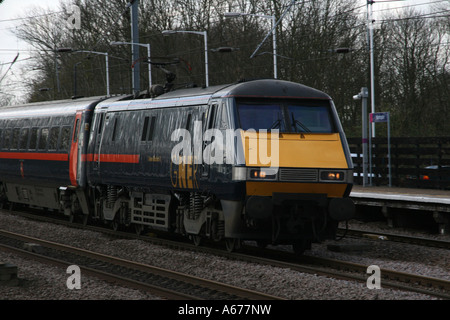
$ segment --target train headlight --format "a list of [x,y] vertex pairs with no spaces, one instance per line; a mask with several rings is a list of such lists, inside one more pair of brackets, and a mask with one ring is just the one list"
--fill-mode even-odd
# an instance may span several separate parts
[[249,170],[249,179],[252,180],[276,180],[277,178],[277,170],[268,168],[253,168]]
[[261,180],[268,181],[266,180],[276,181],[278,177],[277,172],[278,174],[278,169],[270,168],[259,168],[237,167],[233,167],[232,172],[232,180],[236,181],[255,180]]
[[345,179],[345,172],[343,171],[327,170],[325,171],[321,171],[320,174],[320,180],[323,181],[344,181]]

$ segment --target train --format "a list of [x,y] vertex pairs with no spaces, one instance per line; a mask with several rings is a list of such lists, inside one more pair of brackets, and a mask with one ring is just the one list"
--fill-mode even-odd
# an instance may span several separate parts
[[355,207],[349,196],[353,185],[353,165],[347,141],[332,98],[324,92],[298,83],[274,79],[260,79],[215,86],[187,88],[165,91],[139,99],[132,95],[90,97],[33,103],[0,108],[0,202],[23,205],[49,210],[86,223],[97,222],[108,224],[116,231],[120,228],[133,229],[137,233],[157,231],[185,236],[198,246],[204,241],[224,242],[228,251],[238,250],[244,240],[254,241],[259,246],[289,244],[298,255],[311,248],[312,243],[335,237],[338,223],[353,218]]

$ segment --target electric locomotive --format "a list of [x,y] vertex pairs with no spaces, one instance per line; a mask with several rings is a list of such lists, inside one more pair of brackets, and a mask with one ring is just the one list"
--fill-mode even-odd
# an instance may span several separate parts
[[[150,99],[134,99],[123,97],[83,101],[84,107],[74,107],[67,129],[71,134],[59,167],[45,170],[61,172],[65,179],[52,180],[45,174],[33,176],[27,174],[29,151],[12,152],[4,149],[5,137],[0,152],[1,194],[10,201],[49,207],[47,203],[34,203],[37,192],[43,188],[49,192],[46,197],[53,207],[72,217],[79,215],[86,221],[88,217],[109,223],[113,228],[132,227],[139,233],[148,228],[187,235],[198,245],[203,239],[224,240],[229,251],[239,248],[241,240],[256,240],[259,245],[276,244],[292,244],[296,252],[300,253],[309,248],[312,242],[334,237],[338,222],[352,218],[355,208],[349,197],[353,182],[353,167],[347,142],[332,99],[323,92],[300,84],[278,80],[254,80],[221,86],[174,90]],[[50,138],[43,136],[38,122],[20,122],[10,109],[10,114],[0,111],[0,123],[7,128],[19,127],[19,133],[26,129],[29,135],[23,149],[28,151],[34,140],[30,134],[35,126],[40,134],[38,140]],[[45,156],[32,160],[37,172],[53,162],[53,150],[48,148],[39,153]],[[61,135],[66,124],[60,126]]]

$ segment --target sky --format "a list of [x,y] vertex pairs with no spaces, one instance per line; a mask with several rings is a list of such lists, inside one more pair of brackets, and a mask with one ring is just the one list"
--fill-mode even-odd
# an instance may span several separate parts
[[[59,0],[42,0],[38,1],[34,0],[3,0],[0,5],[0,79],[4,79],[0,83],[0,95],[7,94],[17,102],[23,102],[23,92],[24,88],[19,85],[22,78],[27,76],[25,71],[23,71],[26,67],[26,58],[30,57],[32,47],[26,43],[21,41],[13,34],[12,30],[18,25],[30,22],[26,19],[16,19],[22,17],[32,16],[33,12],[32,8],[38,7],[54,11],[58,11]],[[19,55],[15,63],[11,65],[18,53]]]
[[[6,93],[13,97],[14,102],[23,102],[24,95],[23,92],[24,88],[20,86],[21,79],[27,76],[26,67],[27,59],[33,53],[30,46],[16,38],[11,31],[18,25],[30,22],[26,19],[16,19],[34,15],[32,8],[39,7],[54,12],[58,11],[60,0],[4,0],[0,1],[0,96]],[[374,3],[373,7],[375,18],[386,9],[390,8],[394,9],[414,5],[419,10],[427,10],[432,4],[437,2],[437,0],[407,0],[391,1],[379,0]],[[362,5],[366,4],[366,0],[358,0]],[[19,55],[16,62],[11,64],[19,52]],[[81,18],[81,28],[82,26],[82,16]]]

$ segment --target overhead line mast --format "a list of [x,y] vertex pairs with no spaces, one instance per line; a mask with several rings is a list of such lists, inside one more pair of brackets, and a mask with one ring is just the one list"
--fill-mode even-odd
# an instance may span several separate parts
[[131,3],[131,31],[132,53],[132,60],[134,64],[133,68],[132,85],[133,94],[138,95],[140,91],[140,79],[139,77],[140,73],[139,50],[139,45],[136,43],[139,43],[138,17],[138,12],[139,0],[133,0],[129,3]]

